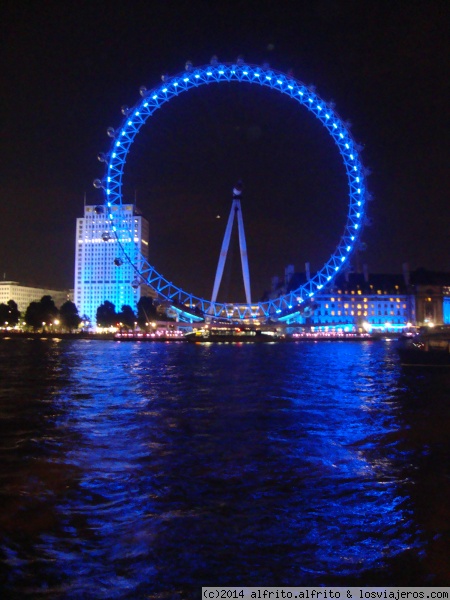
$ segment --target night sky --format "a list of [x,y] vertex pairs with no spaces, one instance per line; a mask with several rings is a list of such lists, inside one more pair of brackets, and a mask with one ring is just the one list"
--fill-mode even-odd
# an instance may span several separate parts
[[[446,1],[381,1],[175,2],[140,2],[2,2],[0,189],[0,264],[1,278],[56,288],[73,287],[75,219],[83,214],[84,194],[89,204],[102,202],[91,182],[104,174],[97,152],[109,150],[108,126],[118,127],[122,119],[120,107],[137,103],[141,84],[151,88],[160,84],[162,73],[175,74],[183,70],[186,59],[203,66],[215,54],[225,62],[233,62],[240,53],[251,64],[267,63],[284,72],[292,68],[297,79],[316,86],[316,93],[326,101],[333,100],[342,119],[351,121],[353,138],[364,147],[361,160],[372,172],[367,183],[374,198],[367,210],[373,225],[363,231],[367,249],[353,265],[367,263],[371,272],[400,272],[404,261],[411,267],[450,272],[449,139],[450,10]],[[314,116],[287,97],[267,89],[239,84],[224,84],[196,89],[169,102],[150,119],[132,146],[125,171],[124,201],[136,201],[150,222],[150,262],[171,281],[196,294],[210,298],[234,183],[241,178],[245,184],[242,202],[254,299],[270,286],[272,275],[282,276],[287,263],[302,271],[307,260],[313,271],[323,267],[342,235],[347,213],[347,187],[344,167],[334,142]],[[243,301],[242,287],[235,274],[239,263],[238,247],[233,246],[221,294],[228,300]]]

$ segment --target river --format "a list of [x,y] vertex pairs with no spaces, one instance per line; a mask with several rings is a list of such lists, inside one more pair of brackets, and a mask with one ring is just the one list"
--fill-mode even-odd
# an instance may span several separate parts
[[86,599],[199,599],[201,586],[450,585],[450,371],[401,369],[393,342],[313,342],[229,345],[199,345],[180,342],[125,342],[86,340],[0,340],[0,588],[5,598]]

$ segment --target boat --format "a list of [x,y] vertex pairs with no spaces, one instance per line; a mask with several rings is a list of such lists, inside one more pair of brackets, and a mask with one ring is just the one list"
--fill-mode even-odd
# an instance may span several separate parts
[[208,342],[237,343],[254,343],[279,341],[282,337],[278,335],[276,331],[264,330],[249,326],[233,326],[213,326],[207,327],[187,333],[185,337],[187,341],[201,343]]
[[415,336],[401,343],[398,348],[398,352],[402,366],[431,367],[445,367],[450,368],[450,327],[446,326],[432,328],[424,328]]

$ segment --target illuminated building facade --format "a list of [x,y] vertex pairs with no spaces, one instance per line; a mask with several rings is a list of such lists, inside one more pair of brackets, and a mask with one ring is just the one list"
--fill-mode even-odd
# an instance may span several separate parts
[[[347,273],[336,278],[333,286],[325,293],[316,296],[310,306],[284,318],[286,324],[310,327],[320,331],[356,331],[360,330],[397,332],[413,326],[450,324],[450,274],[435,273],[421,269],[411,272],[405,267],[402,274],[369,274],[365,267],[364,273]],[[309,273],[294,273],[285,285],[293,289],[298,285],[298,281],[307,278]]]
[[17,305],[18,309],[21,313],[22,317],[24,317],[26,310],[31,302],[39,302],[43,296],[50,295],[58,309],[68,300],[72,300],[72,293],[68,290],[55,290],[51,289],[27,286],[13,281],[0,281],[0,303],[5,304],[12,299]]
[[96,311],[103,302],[108,301],[114,304],[117,313],[125,305],[129,305],[135,312],[141,295],[151,295],[148,287],[135,285],[136,269],[140,267],[140,255],[148,257],[148,247],[149,229],[147,220],[138,212],[133,204],[125,204],[111,209],[115,214],[115,222],[120,224],[119,240],[111,233],[103,206],[86,205],[84,209],[84,218],[77,218],[76,229],[75,272],[74,301],[83,320],[87,317],[92,327],[96,327]]

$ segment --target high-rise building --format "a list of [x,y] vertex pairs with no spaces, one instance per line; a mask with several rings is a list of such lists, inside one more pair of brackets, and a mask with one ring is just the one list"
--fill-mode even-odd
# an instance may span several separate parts
[[77,219],[76,232],[74,301],[82,318],[89,318],[92,327],[96,327],[96,311],[103,302],[108,301],[114,304],[117,313],[125,305],[129,305],[135,312],[137,303],[142,295],[154,295],[149,287],[136,285],[136,270],[140,269],[141,256],[148,257],[149,223],[136,209],[132,204],[111,207],[118,232],[118,237],[112,233],[103,206],[86,205],[84,209],[84,217]]

